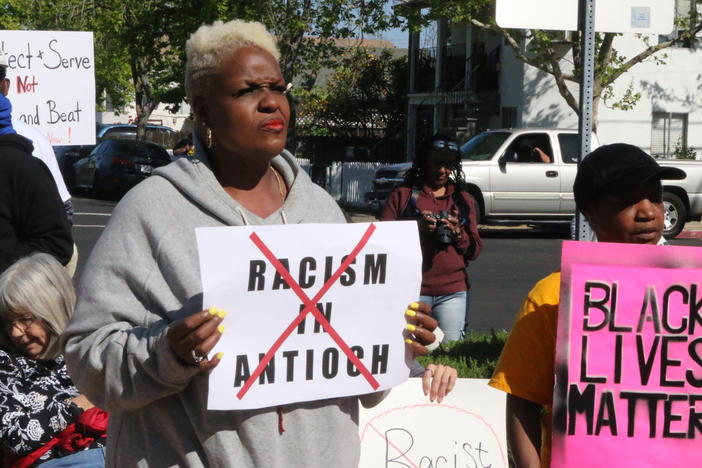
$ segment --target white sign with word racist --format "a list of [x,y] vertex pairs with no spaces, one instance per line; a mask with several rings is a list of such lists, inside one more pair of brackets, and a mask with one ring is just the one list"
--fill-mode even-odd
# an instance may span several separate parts
[[317,224],[200,228],[196,230],[203,287],[204,308],[216,307],[227,311],[222,337],[212,353],[223,352],[222,362],[210,373],[208,410],[252,409],[290,403],[369,393],[398,385],[408,378],[407,353],[402,332],[406,324],[404,315],[407,305],[418,298],[421,281],[421,254],[416,223],[412,221],[342,224]]
[[486,379],[458,379],[455,388],[441,403],[430,403],[428,397],[423,395],[420,378],[414,378],[392,390],[387,398],[373,408],[361,408],[359,418],[360,422],[361,454],[359,468],[394,467],[419,468],[461,467],[474,468],[508,468],[508,463],[505,430],[505,393],[489,387]]
[[93,33],[69,31],[5,31],[0,31],[0,47],[8,63],[7,77],[10,81],[9,99],[13,108],[13,117],[39,129],[53,145],[78,145],[95,143],[95,91]]

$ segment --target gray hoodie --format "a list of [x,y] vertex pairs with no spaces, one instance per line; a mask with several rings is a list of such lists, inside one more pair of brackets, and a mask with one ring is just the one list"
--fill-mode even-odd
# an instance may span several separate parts
[[[345,218],[333,199],[301,170],[289,153],[285,152],[272,161],[291,189],[282,209],[263,219],[246,210],[224,191],[204,160],[184,157],[159,170],[129,192],[115,208],[111,219],[94,249],[79,282],[77,309],[63,337],[67,364],[77,387],[96,405],[110,412],[106,465],[116,467],[148,466],[325,467],[356,467],[358,462],[358,397],[352,397],[285,405],[280,414],[275,408],[241,411],[207,411],[208,376],[199,373],[196,367],[183,364],[168,347],[166,334],[169,324],[202,309],[202,290],[194,231],[196,227],[320,222],[343,223]],[[281,422],[285,432],[278,432]]]

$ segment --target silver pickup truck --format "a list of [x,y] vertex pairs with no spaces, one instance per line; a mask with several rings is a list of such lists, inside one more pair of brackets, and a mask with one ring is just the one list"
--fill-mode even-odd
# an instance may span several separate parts
[[[539,128],[522,129],[504,129],[485,132],[478,134],[462,146],[463,166],[469,191],[478,199],[483,222],[521,222],[526,223],[569,222],[575,211],[575,206],[572,189],[577,169],[578,137],[576,130]],[[673,237],[679,233],[688,220],[699,219],[702,214],[702,162],[686,160],[658,160],[659,164],[679,167],[687,173],[686,179],[673,181],[663,180],[665,216],[665,237]]]
[[[461,147],[463,159],[462,164],[469,190],[478,201],[480,211],[479,218],[484,224],[499,223],[524,223],[533,224],[569,222],[574,215],[575,207],[572,189],[577,167],[577,157],[579,146],[577,131],[568,129],[527,128],[523,129],[503,129],[479,133]],[[702,214],[702,162],[686,160],[658,160],[659,164],[679,167],[687,173],[686,179],[673,181],[664,180],[665,237],[674,237],[680,232],[687,221],[699,219]],[[399,163],[379,169],[373,182],[373,190],[366,194],[366,201],[371,208],[378,210],[391,190],[402,182],[411,163]],[[593,146],[597,148],[598,144],[595,136]]]

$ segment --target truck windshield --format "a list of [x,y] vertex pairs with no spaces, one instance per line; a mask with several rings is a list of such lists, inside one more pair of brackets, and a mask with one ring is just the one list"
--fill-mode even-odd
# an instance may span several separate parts
[[505,140],[509,137],[510,133],[508,132],[485,132],[477,135],[464,144],[461,148],[462,159],[479,160],[487,160],[492,158],[492,157]]

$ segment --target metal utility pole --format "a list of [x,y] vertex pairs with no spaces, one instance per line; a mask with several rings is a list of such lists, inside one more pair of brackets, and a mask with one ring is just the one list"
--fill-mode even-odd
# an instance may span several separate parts
[[[578,20],[580,36],[581,62],[580,101],[579,135],[580,139],[580,152],[578,156],[578,165],[591,150],[591,145],[593,122],[593,88],[595,66],[594,62],[595,56],[595,0],[579,0],[579,20]],[[576,210],[576,240],[587,240],[591,238],[592,230],[582,214]]]

